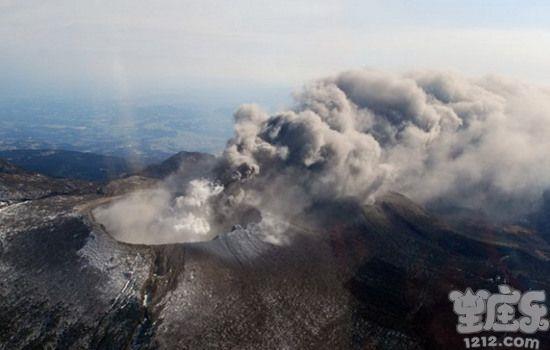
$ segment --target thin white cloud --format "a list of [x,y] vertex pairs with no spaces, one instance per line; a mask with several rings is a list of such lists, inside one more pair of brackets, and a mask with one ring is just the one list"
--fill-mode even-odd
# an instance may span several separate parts
[[[82,80],[111,86],[113,77],[112,66],[115,61],[123,65],[131,85],[163,85],[176,86],[192,81],[245,81],[264,84],[292,85],[349,67],[368,66],[394,70],[432,68],[457,70],[472,74],[498,73],[550,84],[550,32],[545,28],[533,28],[532,22],[510,30],[497,23],[494,28],[480,21],[473,30],[471,23],[464,19],[465,25],[450,17],[450,12],[434,12],[434,19],[419,23],[415,18],[424,8],[408,14],[395,4],[383,5],[377,2],[324,4],[314,1],[207,1],[105,1],[3,2],[0,18],[0,71],[38,79],[71,82]],[[447,15],[450,26],[442,25]]]

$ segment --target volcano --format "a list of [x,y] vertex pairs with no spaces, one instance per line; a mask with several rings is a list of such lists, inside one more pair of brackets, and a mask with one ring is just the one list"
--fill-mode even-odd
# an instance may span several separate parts
[[[312,203],[289,219],[283,235],[293,237],[290,244],[273,244],[261,238],[270,235],[269,228],[256,225],[236,225],[205,242],[149,245],[119,242],[94,219],[94,208],[104,205],[129,192],[153,186],[159,179],[153,167],[140,174],[102,184],[66,179],[54,179],[2,162],[0,168],[0,344],[3,349],[46,348],[133,349],[462,349],[465,343],[456,331],[457,320],[448,297],[450,290],[471,288],[492,290],[496,283],[502,282],[521,290],[550,289],[550,248],[542,232],[532,225],[499,225],[487,222],[473,212],[455,216],[422,207],[401,194],[390,192],[378,197],[374,203],[361,204],[349,198],[325,199]],[[200,166],[211,157],[193,154],[191,158],[183,156],[187,168],[195,174]],[[545,332],[535,335],[544,345],[550,342]],[[163,165],[160,172],[164,175],[169,166]]]

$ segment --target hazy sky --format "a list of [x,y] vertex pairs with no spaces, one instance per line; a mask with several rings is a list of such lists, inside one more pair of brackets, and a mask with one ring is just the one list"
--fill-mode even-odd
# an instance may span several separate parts
[[85,89],[112,90],[124,95],[134,92],[181,91],[194,87],[198,89],[264,89],[299,86],[305,81],[345,69],[365,66],[398,71],[416,69],[448,69],[470,74],[497,73],[550,85],[550,1],[469,0],[451,1],[346,1],[332,2],[289,0],[175,1],[108,0],[82,1],[0,0],[0,72],[4,93],[41,90]]

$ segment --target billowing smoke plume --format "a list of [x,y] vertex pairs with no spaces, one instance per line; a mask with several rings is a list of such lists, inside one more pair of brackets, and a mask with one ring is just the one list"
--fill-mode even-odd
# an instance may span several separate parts
[[[221,158],[217,180],[224,188],[204,184],[216,193],[195,207],[174,205],[168,194],[158,202],[134,198],[143,205],[161,208],[150,215],[160,222],[152,226],[149,222],[120,223],[118,229],[134,234],[134,225],[150,230],[142,234],[174,235],[176,241],[182,241],[208,230],[212,217],[235,217],[236,208],[254,208],[272,219],[283,220],[315,202],[330,199],[351,197],[363,203],[371,202],[379,194],[389,191],[400,192],[421,203],[443,205],[480,210],[496,219],[517,218],[532,210],[550,184],[550,90],[498,78],[469,79],[449,73],[421,72],[399,75],[367,70],[355,70],[315,82],[298,94],[293,108],[270,116],[256,105],[244,105],[235,112],[235,136],[229,142]],[[117,210],[116,203],[110,210],[110,217]]]
[[273,194],[290,192],[308,200],[312,198],[352,196],[366,203],[385,191],[399,191],[422,203],[442,202],[457,206],[483,210],[487,214],[505,217],[520,210],[527,210],[539,200],[542,193],[550,184],[550,91],[493,77],[476,80],[468,79],[453,74],[428,72],[397,75],[367,70],[346,72],[314,83],[297,96],[295,108],[270,116],[254,105],[242,106],[236,113],[236,135],[229,143],[224,155],[226,161],[239,178],[256,177],[261,179],[262,187],[277,187]]

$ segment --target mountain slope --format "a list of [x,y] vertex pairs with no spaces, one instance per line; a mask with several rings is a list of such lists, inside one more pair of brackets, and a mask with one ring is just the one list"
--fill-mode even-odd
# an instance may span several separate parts
[[[72,196],[63,195],[33,200],[0,209],[0,269],[0,344],[7,348],[15,349],[48,343],[55,347],[162,349],[177,348],[258,349],[463,349],[463,342],[455,330],[457,319],[447,298],[449,290],[466,288],[495,290],[497,283],[505,281],[522,290],[550,288],[549,246],[532,231],[512,231],[506,227],[490,227],[472,223],[468,231],[447,223],[401,195],[391,194],[382,197],[373,205],[361,206],[351,200],[318,203],[293,218],[284,235],[290,239],[290,244],[276,246],[260,239],[272,233],[267,227],[239,228],[208,242],[154,246],[137,246],[116,242],[94,222],[90,209],[110,199],[94,194]],[[495,239],[494,229],[511,232],[511,237]],[[547,334],[539,334],[543,344],[550,344]]]
[[143,176],[162,179],[179,171],[181,176],[190,177],[208,173],[214,167],[216,158],[212,155],[204,153],[194,152],[188,152],[182,151],[172,156],[158,164],[153,164],[148,166],[138,174]]
[[41,174],[26,171],[4,160],[0,159],[0,207],[4,204],[27,200],[43,198],[56,195],[67,194],[75,194],[92,193],[98,191],[98,186],[91,182],[67,179],[54,179]]
[[124,174],[130,173],[135,167],[125,160],[121,158],[90,153],[60,150],[11,150],[9,151],[0,151],[0,157],[4,158],[14,164],[29,171],[41,173],[48,176],[58,178],[67,178],[80,179],[94,181],[103,181],[119,177]]

